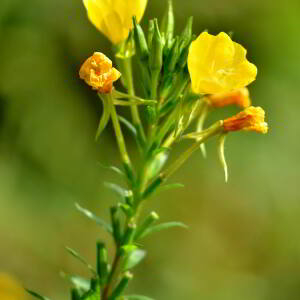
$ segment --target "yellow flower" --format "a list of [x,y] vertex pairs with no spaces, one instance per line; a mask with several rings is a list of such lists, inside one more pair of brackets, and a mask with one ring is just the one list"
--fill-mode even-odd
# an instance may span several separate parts
[[230,105],[236,105],[240,107],[245,108],[249,107],[251,104],[251,100],[249,96],[249,91],[247,87],[229,92],[216,94],[208,95],[210,96],[206,97],[208,104],[216,108],[224,107]]
[[94,26],[108,38],[110,39],[113,44],[117,44],[125,40],[128,36],[129,32],[132,28],[132,17],[136,16],[138,22],[140,22],[146,8],[148,0],[83,0],[84,5],[87,11],[89,19]]
[[82,66],[79,72],[80,78],[82,79],[89,85],[94,89],[99,91],[101,93],[111,93],[113,86],[113,82],[117,81],[120,78],[121,74],[118,70],[112,67],[112,61],[103,54],[99,52],[95,52],[92,56],[87,59]]
[[268,125],[265,121],[265,111],[260,107],[256,107],[250,106],[243,111],[234,116],[223,121],[223,125],[224,129],[225,132],[243,130],[249,131],[253,131],[264,134],[268,132]]
[[255,80],[257,73],[257,69],[255,65],[249,62],[246,58],[247,51],[240,45],[232,41],[231,39],[226,33],[222,32],[215,36],[204,32],[190,45],[188,60],[188,66],[191,77],[193,92],[200,94],[213,94],[227,92],[245,87]]
[[3,300],[23,300],[28,298],[25,296],[25,292],[24,290],[19,283],[9,276],[3,273],[0,273],[0,299]]

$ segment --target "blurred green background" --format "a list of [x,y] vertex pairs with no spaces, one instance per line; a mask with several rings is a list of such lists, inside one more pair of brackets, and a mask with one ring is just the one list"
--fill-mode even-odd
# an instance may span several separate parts
[[[271,132],[265,136],[248,133],[231,134],[227,141],[226,150],[230,174],[229,183],[225,185],[223,173],[218,162],[215,141],[208,144],[208,158],[204,160],[199,150],[170,181],[184,183],[186,188],[153,199],[146,209],[155,209],[164,221],[180,220],[190,226],[190,230],[174,229],[149,237],[144,244],[149,253],[144,263],[138,267],[130,289],[136,293],[148,295],[158,300],[208,299],[213,300],[300,300],[300,238],[299,234],[300,202],[299,181],[300,149],[299,134],[300,4],[298,0],[281,1],[241,0],[174,0],[177,23],[176,32],[181,31],[188,16],[195,15],[194,33],[207,29],[212,33],[234,31],[234,39],[248,48],[248,58],[258,66],[259,74],[257,80],[250,88],[254,105],[260,105],[266,110]],[[115,181],[115,175],[98,167],[97,162],[119,165],[119,159],[112,128],[108,128],[98,144],[94,144],[94,134],[102,108],[97,96],[78,77],[78,71],[82,62],[96,50],[112,55],[109,42],[89,23],[81,1],[63,0],[1,0],[0,11],[0,272],[6,272],[17,278],[25,285],[55,300],[68,299],[68,284],[59,277],[59,270],[85,275],[87,271],[65,252],[64,245],[75,248],[92,262],[95,262],[95,241],[100,238],[109,239],[99,228],[76,212],[72,203],[76,201],[107,219],[109,205],[116,201],[112,193],[103,188],[102,180]],[[150,0],[143,24],[150,18],[162,15],[166,1]],[[230,116],[236,109],[226,109],[214,115],[210,121],[219,117]],[[135,147],[131,137],[127,135],[129,148]]]

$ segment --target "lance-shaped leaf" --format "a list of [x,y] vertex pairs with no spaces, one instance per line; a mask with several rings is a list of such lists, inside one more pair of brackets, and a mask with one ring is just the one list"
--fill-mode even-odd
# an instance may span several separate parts
[[188,227],[188,226],[181,222],[166,222],[168,223],[164,223],[152,226],[145,230],[141,236],[139,237],[142,238],[143,238],[153,233],[159,232],[159,231],[175,227],[179,227],[187,229]]
[[[49,298],[42,296],[35,292],[28,289],[25,289],[29,294],[38,299],[43,300],[50,300]],[[3,300],[5,300],[4,298]]]
[[157,104],[157,100],[149,99],[144,99],[140,97],[133,95],[132,95],[115,90],[113,90],[113,98],[118,99],[128,99],[130,101],[134,101],[134,100],[141,103]]
[[81,298],[81,300],[101,300],[101,294],[100,296],[101,291],[99,281],[98,279],[92,279],[90,283],[90,288]]
[[224,152],[225,144],[225,140],[227,135],[228,134],[224,133],[220,135],[219,139],[218,152],[220,161],[224,171],[225,177],[225,181],[227,184],[228,180],[228,168],[225,156],[225,150]]
[[61,277],[67,280],[78,290],[82,292],[86,292],[89,291],[90,287],[90,280],[84,278],[80,276],[67,274],[63,272],[60,272]]
[[132,196],[133,195],[131,190],[128,190],[124,188],[117,184],[109,182],[105,182],[103,183],[105,187],[111,190],[118,196],[122,198],[122,199],[131,198]]
[[101,164],[103,163],[98,163],[99,166],[105,169],[111,170],[112,171],[119,175],[122,175],[120,176],[125,177],[125,174],[122,170],[115,166],[108,166]]
[[[200,112],[199,117],[197,123],[197,127],[196,131],[200,133],[203,131],[204,125],[205,122],[209,111],[209,108],[207,104],[205,103],[203,103],[203,106]],[[204,143],[203,142],[200,146],[200,148],[204,158],[208,157],[207,156],[206,148]],[[198,141],[200,140],[199,138]]]
[[119,119],[122,124],[124,124],[134,137],[135,138],[137,138],[137,131],[133,124],[129,121],[123,117],[122,116],[118,116]]
[[68,252],[74,257],[77,259],[83,264],[95,275],[97,274],[95,270],[81,255],[77,252],[71,248],[66,246],[67,247],[65,247]]
[[127,295],[129,296],[124,296],[117,299],[120,300],[155,300],[146,296],[138,295]]
[[107,223],[97,216],[90,211],[82,207],[77,203],[75,203],[75,206],[79,212],[80,212],[90,219],[94,221],[100,226],[105,228],[105,230],[112,234],[113,231],[111,225]]
[[102,99],[100,95],[101,94],[98,94],[103,104],[103,113],[101,118],[99,122],[98,128],[96,134],[95,140],[97,141],[99,138],[101,134],[106,127],[110,119],[112,105],[114,104],[110,101],[107,101],[107,99]]
[[129,252],[124,261],[123,268],[123,270],[129,270],[133,268],[139,264],[145,257],[146,255],[146,251],[140,249],[136,249],[134,250]]
[[179,183],[175,183],[173,184],[169,184],[158,187],[156,193],[158,193],[171,190],[173,189],[177,189],[185,187],[184,186],[184,185]]

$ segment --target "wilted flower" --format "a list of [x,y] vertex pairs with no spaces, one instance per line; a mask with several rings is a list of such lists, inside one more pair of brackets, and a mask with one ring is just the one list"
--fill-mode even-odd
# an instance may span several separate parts
[[82,79],[89,85],[94,89],[98,90],[101,93],[109,93],[112,91],[113,83],[120,78],[121,74],[118,70],[112,67],[112,61],[107,57],[103,54],[99,52],[95,52],[92,56],[87,59],[82,66],[79,72],[80,78]]
[[257,73],[257,69],[255,65],[249,62],[246,58],[247,51],[240,45],[232,41],[231,39],[226,33],[222,32],[215,36],[204,32],[191,44],[188,59],[188,66],[191,77],[193,92],[200,94],[213,94],[227,92],[245,87],[255,80]]
[[132,28],[132,17],[136,16],[138,22],[140,21],[145,11],[148,0],[83,0],[86,9],[90,20],[93,25],[108,38],[110,39],[113,44],[117,44],[125,40],[128,36],[129,32]]
[[268,132],[268,125],[265,121],[265,114],[264,110],[260,107],[256,107],[250,106],[243,111],[234,116],[223,121],[223,125],[224,129],[225,132],[243,130],[249,131],[253,131],[264,134]]
[[216,108],[224,107],[230,105],[236,105],[240,107],[245,108],[249,107],[251,105],[251,101],[249,95],[249,91],[247,87],[229,92],[210,95],[206,98],[208,103],[212,106]]
[[3,300],[21,300],[25,299],[25,292],[21,285],[17,282],[11,277],[3,273],[0,273],[0,299]]

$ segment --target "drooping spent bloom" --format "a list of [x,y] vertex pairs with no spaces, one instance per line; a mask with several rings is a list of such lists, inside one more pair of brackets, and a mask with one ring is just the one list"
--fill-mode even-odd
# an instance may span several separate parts
[[121,74],[118,70],[112,67],[112,61],[102,53],[96,51],[93,55],[86,60],[80,69],[79,74],[81,79],[82,79],[89,85],[94,89],[99,91],[101,93],[111,93],[113,86],[113,82],[117,81],[120,78]]
[[234,116],[224,120],[223,123],[224,131],[226,132],[244,130],[249,131],[253,131],[264,134],[268,132],[268,125],[265,121],[265,111],[260,107],[256,107],[250,106],[243,111]]
[[218,108],[219,108],[231,105],[235,105],[242,108],[246,108],[250,106],[251,105],[251,101],[248,88],[245,87],[240,89],[229,92],[224,93],[214,94],[207,96],[206,99],[207,103],[213,107]]
[[222,32],[215,36],[207,33],[208,32],[203,32],[190,46],[188,58],[188,66],[191,78],[193,92],[200,94],[214,94],[227,92],[245,87],[255,80],[257,73],[257,69],[255,65],[249,62],[246,58],[247,51],[240,44],[233,42],[229,36],[226,33]]
[[147,4],[148,0],[83,0],[84,5],[87,11],[89,19],[93,25],[109,39],[110,39],[113,44],[117,44],[125,40],[128,36],[129,32],[132,28],[132,17],[135,15],[139,23],[144,14]]

